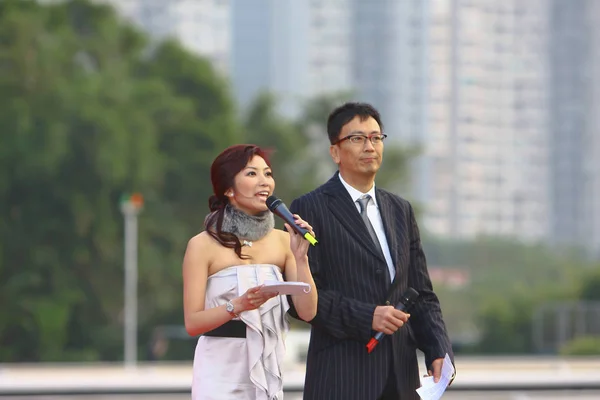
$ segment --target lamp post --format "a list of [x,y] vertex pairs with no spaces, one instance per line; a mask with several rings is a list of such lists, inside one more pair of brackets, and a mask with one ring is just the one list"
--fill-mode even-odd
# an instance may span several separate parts
[[138,238],[138,215],[143,206],[143,198],[141,194],[136,193],[122,196],[120,203],[120,208],[124,218],[124,363],[126,367],[135,367],[137,362],[137,292],[138,270],[138,256],[137,252]]

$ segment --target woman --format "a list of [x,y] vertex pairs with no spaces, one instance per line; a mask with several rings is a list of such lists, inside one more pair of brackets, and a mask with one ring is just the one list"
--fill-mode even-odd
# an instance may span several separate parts
[[[267,400],[283,398],[281,365],[285,351],[284,336],[289,327],[286,313],[289,308],[286,296],[262,290],[262,283],[267,280],[301,281],[309,284],[311,289],[308,293],[291,297],[300,318],[309,321],[316,315],[317,293],[307,259],[308,242],[299,235],[274,229],[274,217],[266,205],[266,199],[273,194],[275,184],[267,155],[259,147],[252,145],[238,145],[227,148],[215,159],[211,167],[211,179],[214,193],[209,200],[210,213],[205,220],[205,230],[189,241],[183,263],[185,329],[192,336],[201,335],[196,346],[193,371],[192,400],[242,399]],[[296,215],[296,223],[312,232],[312,227]],[[287,224],[288,232],[293,232]]]

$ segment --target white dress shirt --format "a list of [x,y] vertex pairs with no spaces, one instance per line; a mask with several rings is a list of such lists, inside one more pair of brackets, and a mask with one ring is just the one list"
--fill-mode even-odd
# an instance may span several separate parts
[[377,203],[375,192],[375,185],[367,193],[363,193],[349,185],[343,178],[341,174],[339,174],[340,181],[349,193],[358,211],[361,212],[361,207],[357,200],[367,194],[370,195],[371,199],[367,206],[367,215],[372,225],[381,246],[385,260],[387,264],[391,280],[393,281],[396,272],[393,263],[391,255],[385,233],[382,220]]

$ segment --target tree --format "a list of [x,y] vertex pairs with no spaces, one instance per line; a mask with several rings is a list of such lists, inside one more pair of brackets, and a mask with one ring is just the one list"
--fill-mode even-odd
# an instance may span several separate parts
[[597,265],[593,270],[585,272],[581,281],[579,292],[580,299],[584,301],[596,301],[600,302],[600,269]]
[[[577,300],[581,276],[590,266],[581,256],[568,252],[558,254],[551,249],[540,244],[527,244],[506,238],[480,237],[473,241],[455,241],[426,238],[429,267],[462,269],[469,277],[469,283],[457,293],[442,290],[439,294],[446,319],[451,321],[458,320],[460,324],[453,322],[449,324],[452,338],[475,338],[476,343],[471,343],[470,351],[480,353],[531,353],[536,351],[532,339],[533,319],[538,309],[549,302]],[[434,282],[436,289],[442,283]],[[469,306],[465,307],[465,301],[469,301]]]
[[587,336],[572,340],[560,349],[560,354],[564,356],[595,356],[600,355],[600,336]]
[[[187,239],[201,231],[211,189],[208,170],[215,156],[226,147],[236,143],[251,142],[276,148],[273,158],[279,196],[288,201],[322,183],[316,172],[325,158],[315,155],[313,137],[304,129],[306,120],[288,121],[273,111],[273,98],[261,97],[240,123],[226,80],[204,59],[188,53],[176,41],[153,42],[135,28],[121,21],[111,7],[83,0],[46,4],[24,0],[0,2],[0,245],[0,359],[6,361],[119,360],[122,356],[123,223],[118,204],[123,193],[138,191],[145,196],[144,210],[140,216],[139,249],[139,355],[157,325],[182,324],[180,265]],[[172,357],[191,358],[194,352],[191,345]]]
[[296,197],[316,187],[310,155],[307,150],[310,140],[293,122],[282,117],[276,110],[276,98],[271,94],[263,93],[254,100],[243,119],[245,142],[252,143],[273,151],[270,157],[272,163],[276,187],[277,196],[289,204]]
[[119,21],[112,8],[78,0],[44,6],[31,1],[0,2],[0,126],[4,127],[0,140],[0,271],[2,312],[0,316],[0,359],[7,361],[119,359],[122,347],[122,220],[117,206],[122,193],[136,190],[145,194],[147,201],[140,225],[140,281],[141,343],[155,324],[167,319],[181,321],[179,266],[186,238],[201,230],[202,208],[197,205],[208,196],[208,158],[227,144],[238,141],[233,103],[223,81],[204,60],[191,56],[172,43],[159,44],[151,53],[145,36]]

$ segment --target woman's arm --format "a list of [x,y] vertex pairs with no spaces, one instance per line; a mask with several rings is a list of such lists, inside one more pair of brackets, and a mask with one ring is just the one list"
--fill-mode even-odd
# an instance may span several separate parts
[[298,281],[310,284],[311,289],[308,294],[296,295],[291,296],[295,310],[296,310],[298,317],[307,322],[311,321],[316,315],[317,309],[318,295],[315,283],[310,270],[307,253],[309,244],[305,239],[292,231],[291,233],[284,232],[284,244],[287,248],[286,262],[284,272],[286,281]]
[[[209,266],[211,257],[210,252],[211,237],[204,232],[191,239],[188,243],[183,262],[183,301],[186,332],[191,336],[199,335],[214,329],[231,320],[233,316],[226,310],[227,306],[223,305],[205,310],[205,297]],[[271,293],[259,293],[260,286],[248,290],[245,294],[231,300],[236,314],[257,308],[270,298],[277,294]]]

